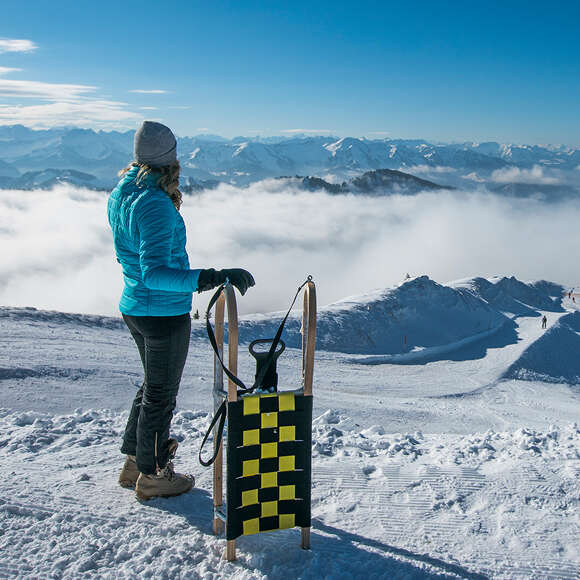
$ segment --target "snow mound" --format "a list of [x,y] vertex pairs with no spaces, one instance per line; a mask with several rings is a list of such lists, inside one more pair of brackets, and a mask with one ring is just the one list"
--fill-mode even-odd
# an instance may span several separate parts
[[[452,345],[473,337],[478,338],[497,330],[507,322],[506,317],[469,290],[441,285],[424,276],[412,278],[393,288],[378,290],[359,296],[344,299],[320,309],[318,313],[317,336],[317,349],[355,354],[382,355],[419,354],[426,349],[439,348],[446,345]],[[274,320],[271,316],[253,316],[242,320],[240,332],[241,340],[273,336],[279,319]],[[284,339],[289,347],[301,347],[300,319],[296,315],[287,324]]]
[[562,426],[550,426],[544,430],[538,430],[526,427],[522,427],[513,431],[503,432],[497,432],[491,429],[484,433],[476,433],[456,438],[443,438],[441,445],[429,448],[427,441],[427,454],[433,462],[440,464],[454,464],[474,468],[487,467],[489,471],[499,469],[515,460],[540,458],[562,461],[577,461],[580,457],[580,430],[576,423]]
[[53,377],[67,379],[74,381],[96,374],[96,369],[70,368],[61,368],[41,365],[35,368],[15,367],[0,367],[0,381],[9,380],[15,380],[24,379],[32,377],[39,378],[46,378]]
[[[122,436],[127,414],[120,414],[107,410],[87,410],[77,409],[73,414],[59,415],[29,411],[23,412],[0,408],[0,447],[5,453],[40,454],[52,454],[77,448],[84,448],[114,441]],[[210,416],[203,412],[177,411],[172,422],[173,436],[179,441],[183,441],[186,437],[197,440],[204,432]]]
[[[386,434],[382,426],[372,425],[366,427],[354,422],[351,418],[334,410],[330,409],[313,421],[313,456],[372,457],[383,455],[390,457],[401,456],[407,456],[411,461],[422,455],[423,451],[420,447],[423,437],[422,432],[398,434]],[[367,470],[370,474],[373,470]]]
[[580,358],[578,354],[580,350],[580,312],[576,311],[562,317],[536,341],[532,343],[512,365],[507,370],[504,377],[525,380],[575,384],[580,384]]
[[505,462],[515,458],[542,456],[560,460],[580,460],[580,429],[576,423],[561,427],[551,426],[543,431],[525,427],[507,432],[497,432],[491,429],[484,433],[475,433],[464,436],[444,438],[431,434],[424,435],[421,431],[410,433],[386,433],[384,429],[377,425],[366,426],[353,422],[351,418],[334,410],[328,410],[313,421],[313,456],[340,457],[375,457],[396,458],[400,461],[411,463],[423,456],[423,461],[430,464],[453,464],[479,468],[491,461]]
[[494,308],[513,317],[520,316],[539,316],[538,310],[562,312],[561,299],[563,288],[551,282],[543,281],[532,283],[525,283],[513,277],[492,277],[488,279],[481,277],[470,278],[452,282],[451,286],[457,289],[466,289],[487,301]]

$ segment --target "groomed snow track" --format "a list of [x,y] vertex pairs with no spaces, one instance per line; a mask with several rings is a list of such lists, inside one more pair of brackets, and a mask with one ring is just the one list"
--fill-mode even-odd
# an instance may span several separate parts
[[[342,460],[340,470],[333,467],[319,467],[316,472],[316,479],[322,487],[327,486],[336,493],[335,501],[347,506],[346,510],[364,512],[375,527],[386,550],[399,551],[393,546],[411,545],[417,559],[432,560],[428,555],[418,555],[425,545],[434,542],[450,551],[441,560],[449,563],[449,572],[453,571],[454,556],[452,547],[469,541],[470,536],[494,534],[478,514],[463,512],[449,512],[456,499],[446,500],[449,483],[463,503],[473,501],[473,497],[489,491],[490,484],[478,470],[469,468],[443,468],[429,467],[418,476],[417,471],[397,465],[381,469],[384,476],[374,483],[354,465],[350,467]],[[475,548],[471,555],[462,554],[461,567],[465,570],[478,570],[467,577],[525,579],[533,578],[574,580],[580,577],[580,564],[565,563],[562,558],[544,557],[533,563],[522,562],[505,551],[485,549],[485,559]],[[525,479],[535,498],[550,493],[558,486],[557,478],[549,483],[533,469],[522,468],[516,476]],[[526,529],[521,529],[526,541],[542,540],[540,538],[530,538]],[[439,502],[433,502],[433,494],[442,498]],[[448,512],[443,518],[439,513],[440,509]],[[580,475],[580,461],[577,470]]]
[[[3,534],[0,539],[0,577],[103,578],[135,577],[276,578],[283,576],[303,578],[578,578],[580,565],[572,556],[579,492],[580,429],[574,426],[545,433],[528,430],[465,436],[408,434],[390,435],[375,427],[357,431],[348,417],[326,412],[315,424],[312,552],[300,551],[298,530],[240,538],[238,564],[222,561],[224,541],[211,535],[211,473],[199,469],[195,459],[207,414],[186,412],[176,414],[175,433],[179,439],[187,438],[180,448],[179,465],[198,474],[197,490],[183,497],[139,503],[131,490],[122,490],[116,483],[120,460],[117,447],[125,415],[106,411],[79,412],[65,416],[1,412],[0,417],[0,468],[10,475],[3,486],[0,509]],[[514,552],[515,541],[524,543],[525,551]],[[569,538],[552,531],[558,524]],[[542,522],[536,517],[540,507]]]

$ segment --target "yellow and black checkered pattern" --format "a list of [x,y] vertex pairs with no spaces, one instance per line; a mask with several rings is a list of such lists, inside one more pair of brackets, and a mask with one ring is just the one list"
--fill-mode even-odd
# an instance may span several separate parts
[[226,535],[228,540],[244,535],[297,526],[310,527],[312,400],[312,396],[296,395],[289,391],[273,394],[243,396],[239,401],[228,403],[227,486],[227,516]]

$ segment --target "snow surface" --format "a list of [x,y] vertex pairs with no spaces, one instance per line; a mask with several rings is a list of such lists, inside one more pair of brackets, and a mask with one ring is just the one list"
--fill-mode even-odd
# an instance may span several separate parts
[[[498,312],[506,322],[491,334],[448,344],[421,360],[402,360],[397,364],[368,364],[371,353],[350,354],[329,349],[318,351],[315,375],[315,414],[313,444],[313,523],[311,551],[300,551],[298,529],[240,538],[237,563],[222,560],[225,540],[211,535],[211,471],[197,464],[198,445],[210,418],[212,355],[201,324],[196,322],[172,431],[181,443],[176,465],[197,477],[196,489],[182,497],[141,502],[115,482],[123,459],[118,450],[128,407],[142,375],[136,349],[120,319],[0,307],[0,464],[6,476],[0,498],[0,577],[103,578],[138,577],[171,578],[580,578],[579,532],[580,458],[578,339],[580,314],[569,300],[544,302],[556,285],[503,282],[503,294],[521,304],[524,316],[507,309],[507,316],[490,303],[481,311],[476,285],[466,281],[435,290],[425,279],[414,279],[395,289],[367,294],[365,299],[347,299],[321,312],[321,321],[327,319],[328,331],[347,334],[351,324],[368,324],[367,306],[394,297],[420,309],[423,323],[439,323],[438,302],[420,303],[434,292],[460,291],[474,312]],[[289,347],[279,362],[281,388],[294,388],[299,382],[300,352]],[[246,319],[244,332],[259,335],[280,316]],[[250,382],[253,372],[251,357],[241,350],[240,375]],[[468,330],[459,317],[448,319],[452,338],[461,337]],[[442,310],[458,307],[454,301],[440,301]],[[546,313],[549,329],[542,331],[540,316]],[[349,315],[343,326],[331,320]],[[431,290],[416,292],[419,282]]]

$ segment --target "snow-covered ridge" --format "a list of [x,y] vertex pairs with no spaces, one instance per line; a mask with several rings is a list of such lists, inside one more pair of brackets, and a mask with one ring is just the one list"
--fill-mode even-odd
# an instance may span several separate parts
[[126,328],[125,324],[120,318],[97,315],[80,314],[41,310],[31,307],[12,307],[0,306],[0,319],[9,319],[22,321],[26,323],[51,323],[57,325],[69,324],[82,326],[111,329]]
[[[349,297],[319,309],[317,332],[317,349],[364,355],[390,355],[381,362],[402,362],[445,354],[464,345],[469,341],[485,338],[505,326],[513,326],[512,317],[517,316],[539,316],[539,310],[562,312],[561,298],[552,298],[548,293],[559,286],[526,284],[514,278],[472,278],[445,285],[438,284],[424,275],[405,281],[394,288],[377,290],[362,295]],[[277,314],[243,317],[240,327],[240,335],[243,341],[249,341],[258,336],[273,336],[281,316]],[[284,336],[288,346],[299,348],[300,343],[300,319],[296,316],[288,321]]]
[[[562,287],[549,282],[525,283],[513,277],[471,278],[444,285],[436,283],[427,276],[411,278],[392,288],[374,290],[361,295],[349,297],[318,309],[317,349],[360,355],[379,355],[388,358],[370,359],[366,362],[406,362],[432,357],[437,358],[471,342],[489,337],[502,328],[514,328],[513,318],[519,316],[540,316],[540,311],[563,312],[561,304]],[[102,316],[70,314],[37,310],[33,308],[18,308],[0,307],[0,318],[13,318],[35,323],[71,324],[112,329],[123,328],[124,324],[120,319]],[[240,319],[240,342],[249,343],[255,338],[273,337],[284,313],[246,315]],[[293,312],[289,318],[283,336],[288,347],[298,348],[301,344],[301,313]],[[205,326],[202,322],[194,323],[192,333],[194,337],[204,339],[206,335]]]
[[[347,177],[378,169],[409,170],[414,167],[460,172],[454,185],[474,186],[480,178],[489,178],[494,171],[512,168],[529,169],[539,166],[541,175],[543,168],[573,171],[580,163],[580,150],[576,148],[485,143],[432,144],[422,140],[343,138],[317,136],[267,139],[240,137],[231,140],[199,135],[178,138],[178,149],[184,177],[200,182],[216,180],[242,185],[282,175],[310,175],[322,177],[331,174]],[[117,172],[131,160],[133,132],[108,132],[79,129],[55,129],[36,131],[19,126],[0,128],[0,186],[8,187],[9,181],[27,172],[41,172],[50,168],[54,170],[74,170],[89,174],[103,187],[109,187]],[[475,181],[468,177],[475,174]]]
[[544,281],[525,283],[514,277],[504,277],[495,276],[488,278],[477,277],[459,280],[449,284],[456,289],[466,289],[481,297],[498,310],[510,316],[535,316],[539,315],[537,311],[542,310],[556,312],[564,312],[561,304],[564,291],[562,286]]
[[437,284],[425,275],[407,281],[392,289],[378,291],[364,296],[345,299],[329,306],[320,312],[320,323],[319,348],[362,354],[397,354],[451,343],[498,328],[506,322],[505,317],[472,293]]

